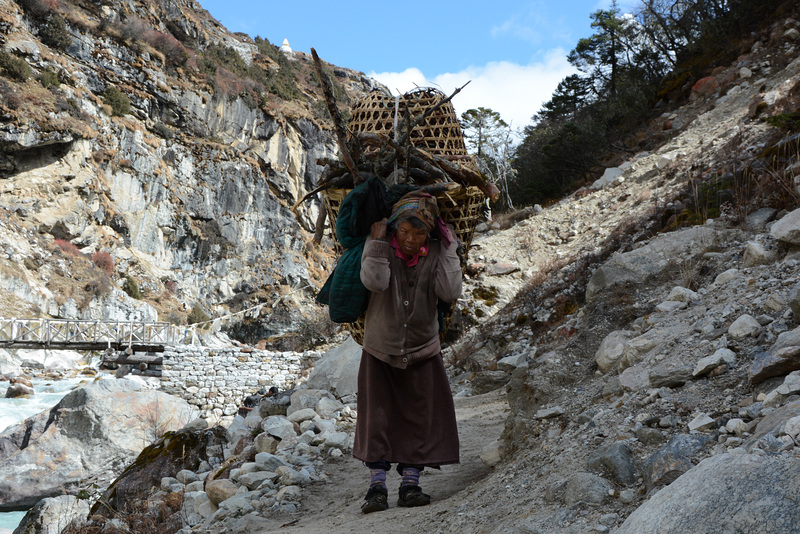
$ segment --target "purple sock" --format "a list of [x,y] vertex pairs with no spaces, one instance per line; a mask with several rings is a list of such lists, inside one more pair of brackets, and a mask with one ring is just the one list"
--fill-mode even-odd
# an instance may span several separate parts
[[402,473],[402,479],[401,486],[414,485],[419,486],[420,470],[413,467],[404,467]]
[[380,469],[370,469],[370,487],[377,485],[381,485],[385,486],[386,478],[386,470]]

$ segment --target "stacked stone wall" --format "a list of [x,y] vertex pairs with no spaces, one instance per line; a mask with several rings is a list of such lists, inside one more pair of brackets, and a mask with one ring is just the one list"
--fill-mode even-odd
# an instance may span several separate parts
[[267,351],[245,348],[213,348],[190,345],[167,347],[163,354],[163,361],[161,373],[162,389],[171,394],[182,397],[201,411],[201,417],[214,419],[229,418],[235,415],[246,397],[262,389],[267,390],[273,385],[282,391],[294,388],[304,380],[313,363],[319,356],[318,352],[309,351],[304,353]]

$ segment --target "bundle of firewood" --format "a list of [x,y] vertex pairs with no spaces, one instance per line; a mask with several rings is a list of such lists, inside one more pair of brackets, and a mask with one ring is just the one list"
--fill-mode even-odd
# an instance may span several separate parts
[[[311,48],[312,55],[334,125],[341,156],[338,160],[317,161],[324,167],[316,188],[301,199],[298,204],[316,193],[329,188],[350,189],[372,175],[377,176],[389,185],[400,183],[412,183],[435,191],[446,184],[477,187],[486,197],[495,200],[499,194],[497,186],[479,172],[465,149],[460,151],[458,144],[462,147],[461,133],[450,102],[464,87],[457,88],[447,99],[436,91],[426,90],[407,95],[401,107],[399,97],[395,97],[394,107],[390,99],[385,103],[373,98],[372,103],[384,108],[381,112],[369,109],[363,116],[381,116],[384,123],[375,131],[368,131],[363,120],[357,121],[348,129],[335,102],[332,85],[315,50]],[[445,109],[445,114],[453,117],[449,126],[430,119]],[[438,144],[449,148],[436,153]],[[453,137],[457,138],[453,150]]]

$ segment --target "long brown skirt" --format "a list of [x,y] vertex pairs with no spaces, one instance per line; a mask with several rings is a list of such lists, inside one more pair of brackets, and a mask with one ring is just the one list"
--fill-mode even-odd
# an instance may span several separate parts
[[353,454],[355,458],[367,462],[385,461],[420,466],[439,466],[459,462],[459,441],[453,400],[441,354],[427,359],[403,369],[392,367],[363,350],[358,376],[357,421]]

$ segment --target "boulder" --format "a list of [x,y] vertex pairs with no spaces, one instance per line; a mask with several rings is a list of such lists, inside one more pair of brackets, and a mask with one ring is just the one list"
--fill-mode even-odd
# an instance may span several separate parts
[[758,353],[753,357],[753,361],[749,370],[749,379],[752,384],[757,384],[776,376],[783,376],[800,369],[800,346],[789,346],[773,351],[769,351]]
[[67,394],[56,406],[7,429],[0,434],[0,512],[32,506],[43,498],[65,493],[72,494],[93,483],[105,488],[123,468],[136,457],[143,448],[167,431],[178,429],[195,416],[195,409],[183,400],[165,393],[146,389],[136,383],[126,380],[98,380]]
[[634,483],[636,479],[636,469],[633,458],[633,453],[625,443],[617,442],[606,446],[602,447],[589,456],[587,463],[589,467],[606,470],[612,477],[617,482],[624,485],[628,485]]
[[627,331],[612,331],[604,338],[595,354],[595,360],[601,372],[605,373],[620,366],[621,361],[626,360],[630,360],[625,356],[637,352],[630,347],[629,340],[631,333]]
[[800,209],[796,209],[786,215],[775,223],[773,225],[770,230],[770,235],[775,239],[791,245],[800,245]]
[[350,336],[343,344],[327,352],[316,362],[306,382],[309,388],[330,391],[340,398],[350,395],[355,395],[357,391],[357,377],[362,349]]
[[580,472],[571,476],[567,482],[564,490],[563,501],[565,505],[572,506],[581,503],[591,506],[597,506],[607,502],[613,490],[613,484],[607,480],[594,474],[584,472]]
[[704,252],[711,246],[719,242],[722,236],[717,230],[706,226],[697,226],[687,229],[660,235],[645,245],[629,252],[615,255],[596,270],[587,284],[586,299],[591,300],[604,290],[614,285],[626,282],[639,284],[663,272],[678,259],[688,260]]
[[800,522],[800,508],[796,504],[800,498],[800,462],[791,457],[721,454],[704,460],[658,492],[632,513],[615,534],[652,534],[668,532],[691,532],[697,534],[732,532],[758,532],[762,534],[782,534],[793,531]]
[[209,499],[215,506],[235,495],[238,488],[233,482],[228,479],[210,480],[206,485],[205,490]]
[[38,369],[76,369],[85,362],[85,357],[81,354],[75,351],[61,350],[36,350],[18,349],[16,356],[22,366]]
[[0,349],[0,375],[8,377],[16,376],[22,374],[22,368],[18,360],[14,357],[6,350]]
[[177,431],[168,432],[156,442],[142,450],[138,456],[108,488],[92,508],[91,513],[111,517],[126,509],[135,507],[137,503],[145,502],[155,486],[170,491],[185,491],[185,484],[200,478],[195,474],[202,463],[222,456],[225,442],[225,432],[220,426],[209,430],[183,428]]
[[43,499],[27,512],[15,530],[13,534],[25,534],[31,532],[46,534],[59,534],[70,524],[77,525],[84,522],[89,513],[89,501],[70,495],[61,495],[61,496]]
[[755,318],[747,314],[744,314],[735,320],[729,327],[728,332],[732,338],[737,340],[754,335],[761,330],[761,325]]
[[291,396],[291,400],[286,412],[287,416],[289,416],[295,412],[305,409],[315,409],[321,399],[325,397],[333,398],[333,395],[328,390],[316,389],[302,389],[294,392]]
[[8,387],[6,391],[5,398],[9,398],[9,399],[27,396],[34,395],[35,392],[33,388],[23,383],[16,382],[18,383],[13,383]]

